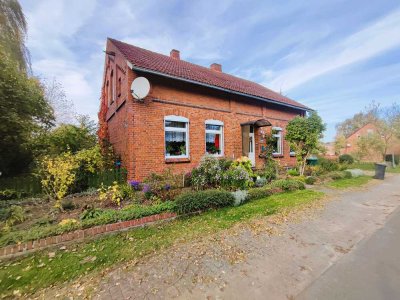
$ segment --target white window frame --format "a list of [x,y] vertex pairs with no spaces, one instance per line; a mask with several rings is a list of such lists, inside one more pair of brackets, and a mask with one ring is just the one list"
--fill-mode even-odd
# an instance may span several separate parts
[[[169,115],[164,117],[164,155],[166,159],[183,158],[189,158],[189,148],[190,150],[189,143],[189,119],[185,118],[185,117],[173,115]],[[185,132],[186,140],[185,147],[186,145],[186,154],[184,155],[167,155],[166,146],[166,132]],[[185,128],[169,127],[166,126],[166,121],[187,123],[186,124]]]
[[[205,121],[205,153],[212,156],[220,157],[224,156],[224,124],[222,121],[210,119]],[[216,134],[220,134],[221,137],[220,144],[221,142],[220,147],[221,153],[219,154],[208,154],[207,152],[207,148],[206,144],[207,140],[207,133]],[[213,130],[207,129],[206,125],[214,125],[221,126],[220,130]]]
[[277,131],[279,132],[271,135],[276,138],[277,138],[277,148],[280,149],[280,152],[273,152],[273,156],[282,156],[283,154],[283,139],[282,128],[280,127],[272,127],[272,131]]

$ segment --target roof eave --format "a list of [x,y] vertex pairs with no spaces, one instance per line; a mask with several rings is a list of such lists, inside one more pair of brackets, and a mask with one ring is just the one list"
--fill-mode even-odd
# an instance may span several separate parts
[[244,93],[235,91],[228,89],[200,82],[172,75],[167,74],[149,69],[138,67],[133,64],[127,60],[127,64],[132,70],[149,73],[165,77],[172,79],[181,81],[198,85],[218,90],[242,96],[248,97],[259,100],[265,102],[283,106],[311,112],[315,110],[307,107],[303,107],[289,104],[278,101],[271,99],[256,96],[249,94]]

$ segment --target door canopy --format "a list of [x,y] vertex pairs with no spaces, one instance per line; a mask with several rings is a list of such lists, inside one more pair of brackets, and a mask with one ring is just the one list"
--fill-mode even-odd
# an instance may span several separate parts
[[268,120],[264,119],[260,119],[258,120],[250,121],[243,123],[241,123],[241,126],[252,125],[256,127],[259,127],[272,126],[272,125]]

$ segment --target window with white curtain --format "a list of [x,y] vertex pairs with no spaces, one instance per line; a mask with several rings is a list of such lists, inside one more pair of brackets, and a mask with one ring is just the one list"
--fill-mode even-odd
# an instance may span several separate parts
[[223,122],[216,120],[206,120],[205,123],[205,129],[206,149],[205,149],[207,154],[218,156],[222,156],[223,154]]
[[275,139],[274,149],[273,150],[273,155],[278,156],[283,155],[283,151],[282,128],[278,127],[272,127],[272,135]]
[[165,158],[189,158],[189,144],[188,129],[189,119],[179,116],[166,116],[164,119],[165,141]]

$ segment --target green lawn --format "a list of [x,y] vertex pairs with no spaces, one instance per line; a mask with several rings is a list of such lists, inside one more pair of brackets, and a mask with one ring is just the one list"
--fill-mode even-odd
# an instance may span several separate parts
[[356,187],[361,186],[365,184],[370,180],[373,178],[369,176],[361,176],[359,177],[350,178],[346,179],[341,179],[333,181],[328,183],[328,186],[340,189],[343,189],[352,187]]
[[28,257],[16,260],[9,264],[2,262],[0,266],[0,280],[2,296],[11,296],[14,290],[18,290],[22,293],[32,293],[42,288],[76,278],[82,275],[116,265],[117,263],[137,259],[157,250],[166,248],[177,242],[186,242],[204,236],[210,235],[230,227],[239,222],[276,213],[285,208],[291,208],[323,198],[324,193],[308,190],[303,190],[289,193],[278,194],[262,199],[253,201],[238,207],[232,207],[215,210],[191,217],[179,219],[163,225],[139,228],[115,235],[111,235],[89,242],[76,245],[76,251],[64,251],[58,250],[54,258],[49,258],[48,251],[37,252]]
[[[359,169],[363,170],[374,171],[375,170],[375,166],[374,163],[355,163],[350,166],[350,168],[355,169]],[[386,168],[386,171],[389,173],[400,173],[400,166],[395,167],[397,168]]]

